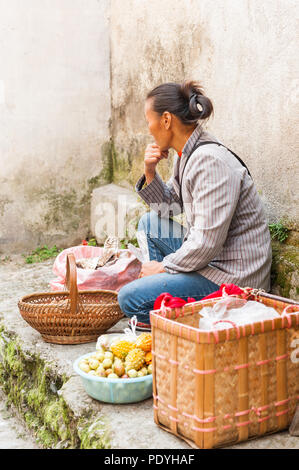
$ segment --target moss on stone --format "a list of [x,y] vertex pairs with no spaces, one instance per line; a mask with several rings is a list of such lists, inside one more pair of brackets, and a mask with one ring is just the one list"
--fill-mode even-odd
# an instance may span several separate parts
[[113,181],[114,157],[115,150],[114,149],[114,144],[112,139],[109,140],[102,145],[101,152],[102,157],[101,159],[103,166],[101,172],[87,180],[88,188],[87,195],[91,196],[90,195],[94,188],[99,187],[99,186],[111,183]]
[[299,290],[298,286],[299,260],[299,251],[298,247],[287,245],[282,245],[277,242],[273,242],[272,247],[273,257],[271,273],[272,289],[276,290],[281,296],[289,298],[298,298]]
[[41,444],[44,447],[49,449],[55,447],[58,441],[54,436],[47,428],[46,426],[42,426],[37,430],[36,434],[37,438],[37,442]]
[[77,192],[73,189],[61,192],[58,193],[51,188],[51,190],[47,192],[46,201],[47,199],[48,208],[44,216],[44,221],[47,229],[62,229],[67,232],[71,230],[75,231],[79,228],[81,220],[84,215],[84,210],[86,210],[86,206],[82,205]]
[[290,230],[289,233],[289,235],[285,243],[288,245],[291,245],[299,248],[299,232],[296,230]]
[[26,411],[24,414],[24,418],[26,423],[27,423],[29,428],[35,429],[37,430],[39,426],[39,420],[35,414],[34,414],[30,411]]
[[55,375],[53,368],[37,355],[31,355],[24,352],[18,338],[6,331],[3,324],[1,324],[0,333],[0,384],[7,396],[7,404],[14,404],[27,425],[34,433],[39,443],[46,448],[56,447],[59,442],[64,442],[64,447],[75,448],[109,448],[109,435],[107,423],[102,418],[87,416],[75,417],[72,411],[58,392],[69,377]]
[[103,418],[99,418],[94,421],[90,419],[89,421],[80,420],[78,428],[78,432],[81,442],[81,449],[110,449],[109,435],[110,435],[107,424],[106,420]]
[[44,410],[44,422],[52,432],[58,435],[61,440],[70,440],[71,442],[72,436],[70,430],[70,419],[66,405],[62,399],[54,400],[47,405]]

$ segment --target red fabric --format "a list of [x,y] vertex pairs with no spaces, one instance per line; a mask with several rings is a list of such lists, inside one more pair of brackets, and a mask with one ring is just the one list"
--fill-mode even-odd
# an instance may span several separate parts
[[[162,301],[164,300],[164,305],[167,307],[173,308],[177,307],[181,307],[187,303],[195,302],[197,300],[189,297],[187,301],[184,300],[178,297],[174,297],[168,293],[161,293],[156,299],[154,303],[154,310],[160,309]],[[224,287],[227,295],[240,295],[244,293],[239,287],[233,284],[222,284],[219,290],[215,292],[210,294],[202,299],[202,300],[219,297],[223,297],[223,291]]]
[[237,286],[233,284],[222,284],[219,290],[213,293],[212,293],[205,297],[200,300],[202,300],[219,297],[222,297],[223,295],[223,290],[225,287],[225,290],[226,294],[231,295],[239,295],[243,294],[243,290],[242,290]]
[[177,152],[179,157],[181,157],[182,153],[183,152]]
[[187,303],[193,302],[197,301],[193,298],[188,298],[188,302],[178,297],[173,297],[171,294],[167,293],[161,293],[156,299],[154,305],[154,310],[159,309],[161,308],[161,304],[164,299],[164,306],[172,308],[181,307]]

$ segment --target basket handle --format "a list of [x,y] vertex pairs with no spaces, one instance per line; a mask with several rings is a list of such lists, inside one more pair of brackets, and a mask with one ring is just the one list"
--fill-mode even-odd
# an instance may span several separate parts
[[[238,340],[240,337],[240,331],[238,326],[233,321],[227,320],[220,320],[213,322],[213,326],[219,323],[229,323],[236,329],[237,335]],[[229,334],[228,331],[227,329],[227,334]]]
[[73,253],[69,253],[68,255],[67,253],[66,270],[66,278],[65,283],[70,295],[70,310],[71,314],[72,314],[76,313],[77,309],[78,294],[77,281],[77,275],[76,262],[75,257]]

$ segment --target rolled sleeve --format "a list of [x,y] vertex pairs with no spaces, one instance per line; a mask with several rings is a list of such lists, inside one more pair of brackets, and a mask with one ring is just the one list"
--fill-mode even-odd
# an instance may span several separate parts
[[148,204],[152,203],[156,203],[163,202],[165,198],[164,197],[164,184],[162,180],[159,175],[155,172],[155,176],[151,183],[144,187],[143,187],[146,181],[145,175],[142,176],[137,182],[135,187],[136,191],[141,198]]
[[135,189],[137,193],[151,208],[153,210],[160,213],[162,217],[170,214],[175,215],[182,213],[183,209],[183,205],[179,198],[175,192],[170,179],[167,183],[164,183],[158,173],[155,173],[155,176],[151,182],[147,186],[143,187],[146,180],[145,175],[142,175],[135,185]]

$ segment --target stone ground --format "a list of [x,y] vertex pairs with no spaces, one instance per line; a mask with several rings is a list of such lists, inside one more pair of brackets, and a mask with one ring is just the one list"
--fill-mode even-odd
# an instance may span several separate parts
[[7,410],[6,403],[6,398],[2,392],[0,392],[0,449],[36,449],[40,448],[37,444],[35,439],[28,431],[18,417],[15,411],[11,408]]
[[[22,296],[34,292],[49,291],[48,283],[54,276],[52,272],[53,260],[29,265],[25,264],[22,256],[14,256],[8,260],[0,263],[0,312],[6,331],[16,334],[20,340],[24,351],[31,354],[38,355],[54,368],[58,376],[64,374],[70,378],[61,389],[60,393],[75,416],[80,416],[86,410],[92,410],[93,416],[104,416],[109,423],[110,433],[110,447],[116,449],[189,449],[190,447],[183,441],[157,427],[153,420],[152,403],[151,399],[133,405],[111,405],[98,402],[87,395],[82,385],[81,380],[72,370],[72,363],[78,356],[95,350],[95,343],[79,345],[55,345],[44,342],[38,332],[32,329],[21,317],[18,310],[17,302]],[[20,422],[16,423],[15,418],[11,418],[0,396],[0,447],[11,443],[12,448],[35,448],[34,439],[29,438],[25,428],[21,431]],[[290,436],[286,431],[228,447],[239,449],[299,449],[299,438]],[[122,330],[126,325],[126,321],[122,320],[112,330]],[[137,430],[142,429],[142,433]]]

